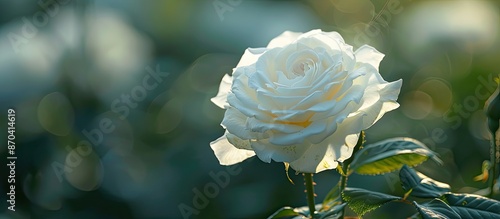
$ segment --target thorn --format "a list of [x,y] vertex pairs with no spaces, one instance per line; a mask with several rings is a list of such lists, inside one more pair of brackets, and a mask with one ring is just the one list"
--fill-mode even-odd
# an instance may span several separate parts
[[315,186],[318,185],[314,182],[312,183],[314,187]]

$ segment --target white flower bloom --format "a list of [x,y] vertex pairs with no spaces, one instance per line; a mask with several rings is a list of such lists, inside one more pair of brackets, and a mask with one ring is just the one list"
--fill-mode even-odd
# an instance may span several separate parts
[[314,173],[337,167],[339,161],[343,161],[349,158],[358,139],[360,131],[369,128],[387,112],[395,109],[400,105],[396,102],[403,81],[386,82],[378,72],[379,63],[385,56],[372,47],[365,45],[354,52],[337,32],[323,32],[319,29],[305,33],[285,32],[271,41],[266,48],[247,49],[231,75],[225,75],[221,82],[218,94],[211,100],[218,106],[227,110],[221,124],[227,131],[222,137],[211,143],[211,147],[222,165],[229,165],[238,163],[256,154],[263,162],[288,162],[292,168],[299,172]]

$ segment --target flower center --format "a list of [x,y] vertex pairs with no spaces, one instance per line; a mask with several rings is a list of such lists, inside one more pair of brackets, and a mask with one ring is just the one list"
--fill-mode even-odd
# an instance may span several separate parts
[[[276,123],[289,125],[293,125],[300,126],[304,128],[308,127],[311,123],[312,125],[312,121],[310,121],[313,115],[312,114],[308,116],[307,117],[305,120],[301,121],[291,121],[275,120]],[[276,115],[272,114],[273,117],[276,118]]]
[[312,122],[308,120],[306,121],[297,122],[289,121],[277,121],[277,123],[282,124],[293,125],[300,126],[304,128],[308,127]]
[[309,63],[303,62],[298,62],[293,65],[292,72],[293,74],[299,77],[301,77],[305,76],[305,72],[306,72],[311,69]]

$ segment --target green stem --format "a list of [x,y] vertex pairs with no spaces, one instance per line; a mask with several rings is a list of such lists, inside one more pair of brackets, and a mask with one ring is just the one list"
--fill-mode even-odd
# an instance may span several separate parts
[[[341,175],[340,182],[340,193],[341,195],[344,190],[347,184],[347,180],[348,176],[347,172],[349,168],[348,169],[348,165],[342,164],[342,171],[343,169],[344,173],[346,173],[345,175]],[[341,198],[343,204],[344,202],[343,197],[342,199]]]
[[[365,139],[365,132],[361,130],[358,140],[355,147],[354,147],[352,156],[344,162],[340,164],[343,172],[345,174],[341,174],[340,183],[340,188],[339,194],[342,195],[345,188],[346,188],[348,176],[350,173],[349,167],[353,159],[356,152],[361,149],[364,143]],[[344,218],[345,212],[345,207],[342,211],[342,218]],[[341,202],[341,203],[345,203],[345,201],[342,196],[341,198],[340,196]]]
[[[341,174],[340,183],[339,194],[341,195],[340,199],[342,204],[346,202],[342,196],[344,189],[346,188],[348,176],[349,167],[348,163],[346,166],[346,163],[341,164],[341,166],[342,169],[345,174]],[[342,211],[341,216],[341,218],[344,218],[345,214],[345,207]]]
[[491,165],[489,177],[489,189],[490,189],[488,197],[493,197],[494,193],[494,187],[496,178],[497,180],[498,174],[497,176],[499,161],[500,163],[500,145],[496,145],[496,133],[492,133],[492,136],[490,148],[490,155]]
[[305,182],[307,198],[308,205],[311,217],[312,218],[316,217],[315,216],[314,214],[315,210],[315,201],[314,196],[315,198],[314,189],[312,173],[303,173],[304,178]]

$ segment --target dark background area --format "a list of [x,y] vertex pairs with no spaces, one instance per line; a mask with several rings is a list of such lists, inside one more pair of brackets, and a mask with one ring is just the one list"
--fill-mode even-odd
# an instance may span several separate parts
[[[500,4],[495,1],[338,0],[320,1],[185,0],[127,1],[109,0],[95,1],[69,0],[60,1],[2,0],[0,6],[0,121],[2,129],[7,129],[7,108],[16,109],[16,212],[0,211],[1,218],[182,218],[180,208],[194,208],[192,218],[264,218],[283,206],[306,206],[301,176],[290,171],[294,186],[286,178],[283,163],[266,164],[254,158],[237,165],[230,172],[218,162],[208,144],[224,133],[220,124],[224,112],[209,101],[216,94],[221,77],[232,70],[247,47],[265,47],[270,40],[286,30],[304,32],[314,29],[338,31],[354,48],[368,43],[386,55],[380,66],[380,73],[388,82],[403,78],[403,87],[399,98],[400,108],[388,114],[366,132],[369,143],[391,137],[407,136],[420,140],[439,153],[444,166],[427,161],[416,169],[436,179],[450,184],[455,192],[475,192],[486,187],[485,183],[472,181],[480,173],[482,160],[489,159],[489,137],[482,108],[486,99],[494,90],[491,80],[500,73],[500,41],[498,35],[500,24]],[[349,186],[402,195],[396,172],[383,176],[353,176],[349,178]],[[368,214],[363,218],[389,218],[393,215],[410,216],[415,212],[414,207],[396,203],[386,205]],[[315,175],[317,200],[321,201],[340,176],[336,171],[326,171]],[[5,199],[8,191],[7,177],[2,177],[0,192]],[[153,83],[151,70],[159,74],[156,88],[146,87],[143,82]],[[2,141],[0,155],[6,164],[8,150]],[[198,191],[205,193],[206,188],[211,192],[205,201],[199,201]],[[0,131],[0,139],[7,139],[6,131]],[[2,168],[1,176],[8,176],[7,168]],[[218,184],[213,174],[225,180]],[[0,207],[5,210],[8,204],[2,200]]]

